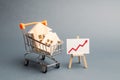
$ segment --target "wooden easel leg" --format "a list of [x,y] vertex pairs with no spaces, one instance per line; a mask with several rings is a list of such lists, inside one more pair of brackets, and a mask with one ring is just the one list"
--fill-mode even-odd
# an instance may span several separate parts
[[69,61],[69,65],[68,68],[70,69],[72,65],[73,54],[72,56],[72,53]]
[[78,63],[82,63],[80,62],[81,60],[80,61],[81,57],[82,56],[78,56]]
[[88,68],[86,57],[87,56],[83,55],[84,67],[84,68]]

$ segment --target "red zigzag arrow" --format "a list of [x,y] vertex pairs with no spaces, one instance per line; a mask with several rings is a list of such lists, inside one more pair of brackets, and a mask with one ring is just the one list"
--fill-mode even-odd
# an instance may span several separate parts
[[84,46],[88,41],[89,40],[84,40],[86,41],[82,44],[79,44],[75,50],[75,48],[71,48],[68,52],[69,54],[72,50],[77,51],[81,45],[82,48],[83,46],[84,48]]

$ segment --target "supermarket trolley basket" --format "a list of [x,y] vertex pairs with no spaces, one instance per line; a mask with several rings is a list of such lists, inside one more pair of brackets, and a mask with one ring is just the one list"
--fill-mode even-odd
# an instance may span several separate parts
[[[25,23],[20,23],[20,28],[23,34],[23,37],[25,45],[25,51],[26,51],[24,55],[25,59],[24,64],[26,66],[28,66],[30,61],[36,62],[36,63],[40,64],[41,70],[44,74],[45,73],[47,72],[47,68],[53,66],[55,66],[55,68],[59,68],[60,67],[60,63],[57,61],[56,60],[54,57],[56,55],[61,53],[62,49],[61,50],[62,46],[62,43],[56,44],[58,45],[50,46],[49,46],[41,42],[36,40],[32,37],[32,34],[30,34],[26,31],[26,27],[29,26],[37,24],[39,22],[31,22],[33,23],[29,23],[23,24]],[[44,60],[45,60],[45,56],[46,57],[54,63],[48,64],[46,64]],[[33,42],[38,43],[42,49],[41,48],[37,48],[33,43]],[[52,56],[48,50],[47,50],[48,48],[49,47],[49,49],[55,49],[53,53],[52,52]],[[46,22],[44,21],[40,23],[42,23],[42,24],[46,25]],[[33,55],[35,56],[30,56]]]

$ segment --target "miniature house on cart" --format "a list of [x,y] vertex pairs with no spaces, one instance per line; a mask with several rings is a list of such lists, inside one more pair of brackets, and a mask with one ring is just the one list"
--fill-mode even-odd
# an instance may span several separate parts
[[[24,65],[27,66],[28,66],[29,62],[32,61],[36,62],[36,63],[40,64],[42,72],[45,73],[47,72],[48,67],[55,66],[57,68],[61,67],[60,66],[60,63],[57,61],[56,60],[54,57],[56,55],[61,53],[62,49],[61,50],[62,42],[59,38],[57,34],[54,32],[52,32],[52,29],[47,26],[47,21],[45,20],[41,22],[35,22],[27,23],[23,24],[25,23],[20,23],[20,29],[22,30],[25,46],[25,50],[26,50],[25,54],[25,58]],[[53,63],[47,64],[44,62],[45,58],[45,57],[50,58],[48,59],[53,61]],[[35,54],[36,55],[37,53],[37,56],[33,59],[32,59],[28,56],[33,55]],[[32,26],[32,28],[30,30],[26,31],[27,26]]]

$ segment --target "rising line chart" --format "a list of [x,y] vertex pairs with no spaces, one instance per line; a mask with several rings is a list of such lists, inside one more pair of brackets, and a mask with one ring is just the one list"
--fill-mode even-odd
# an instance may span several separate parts
[[77,51],[80,47],[84,47],[85,45],[88,41],[89,40],[85,40],[83,44],[79,44],[76,48],[71,48],[68,52],[69,54],[72,50]]

